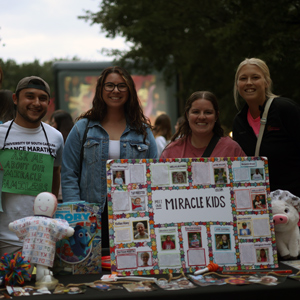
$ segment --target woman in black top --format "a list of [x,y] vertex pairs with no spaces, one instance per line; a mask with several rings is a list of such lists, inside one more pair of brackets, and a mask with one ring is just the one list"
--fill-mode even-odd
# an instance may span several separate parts
[[256,144],[260,126],[260,122],[266,103],[269,98],[274,98],[269,110],[260,149],[259,155],[268,157],[269,177],[271,190],[281,189],[289,191],[295,195],[300,197],[300,175],[299,171],[300,165],[300,106],[290,99],[277,96],[272,93],[272,83],[269,70],[265,62],[256,58],[250,58],[241,62],[236,72],[234,86],[234,96],[236,105],[239,110],[239,97],[246,101],[244,106],[235,117],[233,127],[233,137],[241,146],[247,156],[254,156]]

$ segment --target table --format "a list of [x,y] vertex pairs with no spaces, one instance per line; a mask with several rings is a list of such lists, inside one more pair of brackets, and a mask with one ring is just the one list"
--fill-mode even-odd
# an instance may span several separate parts
[[[273,300],[278,299],[288,299],[288,297],[296,297],[300,292],[300,282],[289,278],[287,278],[285,282],[281,283],[276,286],[268,286],[256,284],[237,286],[230,285],[212,286],[202,287],[198,286],[194,289],[170,291],[166,291],[159,288],[155,291],[149,292],[133,292],[131,293],[124,289],[120,290],[100,291],[87,287],[85,294],[75,294],[77,295],[62,294],[34,296],[34,300],[42,300],[53,299],[57,300],[76,299],[104,299],[110,300],[115,299],[128,299],[132,300],[139,299],[147,300],[174,299],[187,300],[198,299],[208,297],[208,299],[227,299],[248,300],[269,299]],[[62,284],[66,285],[70,283],[75,283],[92,282],[100,279],[103,274],[108,274],[111,272],[103,271],[103,273],[98,275],[71,275],[66,276],[60,275],[55,276]],[[299,271],[279,262],[279,269],[292,269],[294,274]],[[156,276],[157,278],[161,278],[163,276]]]

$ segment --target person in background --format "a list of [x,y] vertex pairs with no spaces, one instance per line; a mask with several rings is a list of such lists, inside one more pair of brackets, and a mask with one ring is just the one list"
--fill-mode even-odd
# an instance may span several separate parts
[[182,116],[178,118],[176,123],[174,127],[175,129],[175,134],[177,133],[180,127],[184,122],[185,119],[184,116]]
[[[13,102],[13,97],[12,99],[13,92],[9,90],[0,90],[0,124],[4,123],[9,120],[14,119],[15,115],[15,106]],[[0,88],[1,88],[3,80],[3,72],[1,66],[0,67]]]
[[55,128],[62,133],[64,139],[64,143],[66,140],[68,135],[72,128],[74,124],[72,117],[69,113],[63,110],[58,110],[54,111],[50,118],[50,120],[49,124]]
[[9,90],[0,90],[0,124],[4,123],[10,120],[14,119],[16,114],[15,107],[13,100],[13,92]]
[[153,130],[153,132],[157,146],[158,153],[158,157],[159,157],[166,146],[168,144],[171,137],[172,136],[171,123],[170,117],[166,114],[161,114],[156,118]]
[[[26,165],[26,159],[21,159],[26,156],[26,152],[35,152],[44,154],[43,160],[39,161],[39,166],[44,167],[48,165],[53,167],[52,175],[52,192],[57,198],[60,181],[60,165],[62,160],[63,144],[63,138],[60,132],[42,121],[43,117],[46,115],[50,100],[50,90],[49,86],[41,77],[31,76],[20,80],[13,95],[13,101],[16,106],[16,115],[15,119],[0,125],[0,139],[1,151],[14,151],[15,155],[8,160],[9,165],[13,163],[22,165]],[[15,188],[8,192],[2,192],[2,198],[3,212],[0,212],[0,257],[5,253],[14,253],[22,250],[22,243],[15,234],[8,229],[8,224],[12,221],[33,215],[33,209],[35,196],[26,194],[18,194],[19,190]],[[1,161],[2,165],[6,165],[6,161]],[[36,190],[36,194],[42,191]],[[48,160],[48,164],[44,162]],[[28,182],[24,181],[25,185]]]
[[259,133],[261,118],[264,111],[267,99],[274,98],[269,109],[266,123],[260,147],[259,155],[264,156],[268,158],[269,177],[271,191],[279,189],[286,190],[299,197],[300,195],[300,174],[298,171],[300,167],[300,125],[299,121],[300,117],[300,106],[292,100],[287,98],[276,96],[272,91],[272,81],[270,75],[269,68],[263,60],[256,58],[247,58],[240,63],[235,74],[234,85],[234,97],[236,106],[239,108],[240,98],[244,100],[244,106],[235,117],[233,125],[233,138],[242,148],[247,156],[254,156],[257,141],[257,137]]
[[[74,124],[73,120],[70,114],[67,112],[63,110],[57,110],[52,113],[52,114],[50,118],[49,124],[56,129],[61,132],[62,135],[65,143],[68,135]],[[60,204],[62,201],[62,188],[60,184],[60,188],[59,190],[57,199]]]
[[192,94],[188,99],[186,103],[184,117],[185,119],[183,124],[179,127],[179,131],[173,135],[170,143],[161,154],[161,158],[191,158],[200,157],[204,154],[206,149],[213,139],[215,141],[215,145],[210,147],[212,150],[207,157],[232,157],[245,156],[245,154],[239,145],[228,136],[224,138],[224,133],[219,120],[219,109],[217,99],[215,95],[208,91],[199,91]]
[[91,109],[81,115],[70,132],[65,145],[65,149],[63,154],[62,171],[62,188],[63,202],[78,201],[84,200],[84,201],[98,204],[102,215],[102,244],[105,249],[109,246],[107,206],[106,204],[107,190],[106,160],[111,159],[130,159],[134,158],[138,159],[157,158],[157,149],[155,140],[151,130],[151,125],[149,119],[144,115],[138,99],[134,82],[132,78],[126,70],[120,67],[115,66],[104,69],[98,79]]

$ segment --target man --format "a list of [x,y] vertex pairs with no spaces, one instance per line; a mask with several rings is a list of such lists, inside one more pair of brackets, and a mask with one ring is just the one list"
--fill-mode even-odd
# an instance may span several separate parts
[[[6,187],[5,172],[12,166],[23,166],[23,170],[14,169],[10,172],[16,176],[16,182],[20,182],[20,176],[22,173],[22,178],[25,185],[39,187],[39,189],[49,189],[57,197],[60,183],[60,167],[62,158],[63,146],[63,138],[60,132],[49,125],[42,122],[42,118],[46,115],[50,99],[50,89],[48,84],[40,77],[32,76],[23,78],[18,84],[13,99],[16,109],[16,118],[1,125],[0,126],[0,146],[3,152],[0,161],[4,170],[4,177],[2,189],[2,198],[3,212],[0,212],[0,257],[5,253],[13,253],[21,250],[22,244],[14,233],[9,231],[8,224],[15,220],[33,215],[33,205],[35,197],[26,190],[22,193],[18,193],[18,189],[16,186],[10,187],[9,192],[4,192]],[[50,175],[53,167],[52,189],[46,185],[39,185],[39,178],[31,179],[31,182],[24,182],[29,176],[26,169],[27,163],[21,159],[30,153],[28,152],[36,152],[44,154],[43,159],[38,162],[36,166],[41,170],[46,167],[51,168]],[[16,159],[6,160],[3,156],[4,151],[12,152]],[[30,175],[35,174],[32,168]],[[42,190],[37,190],[36,195]],[[51,177],[48,181],[51,182]]]

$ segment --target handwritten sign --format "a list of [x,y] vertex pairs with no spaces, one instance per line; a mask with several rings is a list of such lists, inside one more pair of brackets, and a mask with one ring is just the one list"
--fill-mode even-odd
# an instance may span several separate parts
[[40,153],[24,151],[10,149],[6,149],[0,152],[0,161],[3,167],[4,172],[2,186],[2,191],[10,193],[31,195],[35,196],[41,192],[46,191],[51,192],[52,188],[53,170],[53,157],[49,155]]
[[[192,273],[213,261],[226,270],[273,268],[277,268],[278,264],[271,204],[268,165],[267,158],[252,157],[216,158],[175,159],[161,160],[150,159],[114,160],[107,162],[108,207],[111,256],[111,270],[120,272],[124,275],[129,273],[135,275],[144,274],[188,273]],[[117,172],[122,172],[122,183],[116,182],[115,177]],[[139,176],[133,175],[138,172]]]

